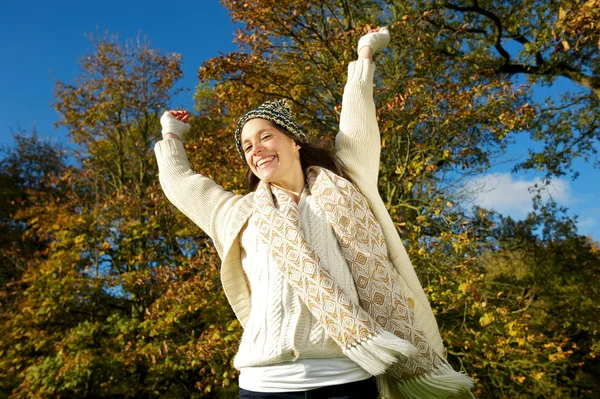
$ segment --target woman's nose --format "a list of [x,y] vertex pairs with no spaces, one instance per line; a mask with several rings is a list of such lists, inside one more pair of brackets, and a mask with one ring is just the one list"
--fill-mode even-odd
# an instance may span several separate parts
[[264,149],[264,147],[262,143],[257,143],[253,148],[253,155],[257,155],[261,153]]

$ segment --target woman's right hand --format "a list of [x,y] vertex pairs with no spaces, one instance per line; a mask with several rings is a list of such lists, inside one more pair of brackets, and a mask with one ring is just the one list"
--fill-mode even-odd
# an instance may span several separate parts
[[174,134],[176,139],[181,137],[190,130],[190,126],[187,122],[190,115],[189,111],[185,110],[182,111],[178,110],[171,110],[165,112],[162,116],[160,120],[162,128],[162,132],[163,138],[169,138]]
[[167,112],[169,112],[178,120],[184,123],[187,123],[187,119],[188,121],[190,115],[189,111],[185,110],[181,111],[177,110],[171,110]]

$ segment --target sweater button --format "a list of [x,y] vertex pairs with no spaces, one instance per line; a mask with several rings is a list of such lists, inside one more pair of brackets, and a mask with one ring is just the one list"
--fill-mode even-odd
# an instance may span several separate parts
[[291,353],[292,356],[296,357],[298,354],[299,353],[295,350],[292,350]]

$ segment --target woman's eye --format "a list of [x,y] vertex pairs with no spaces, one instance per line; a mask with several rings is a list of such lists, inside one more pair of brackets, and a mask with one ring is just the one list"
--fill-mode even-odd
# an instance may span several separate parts
[[262,135],[262,140],[264,140],[269,138],[273,135],[268,134],[263,136]]
[[248,152],[251,148],[251,146],[248,146],[243,149],[245,151],[243,152]]

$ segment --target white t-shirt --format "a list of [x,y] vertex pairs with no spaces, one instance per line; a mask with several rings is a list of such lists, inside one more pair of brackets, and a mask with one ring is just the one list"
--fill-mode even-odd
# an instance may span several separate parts
[[295,362],[288,362],[274,365],[259,367],[248,367],[242,368],[239,379],[239,387],[247,390],[257,392],[285,392],[302,391],[320,388],[326,386],[338,385],[368,379],[371,375],[347,357],[342,358],[316,359],[301,359]]

